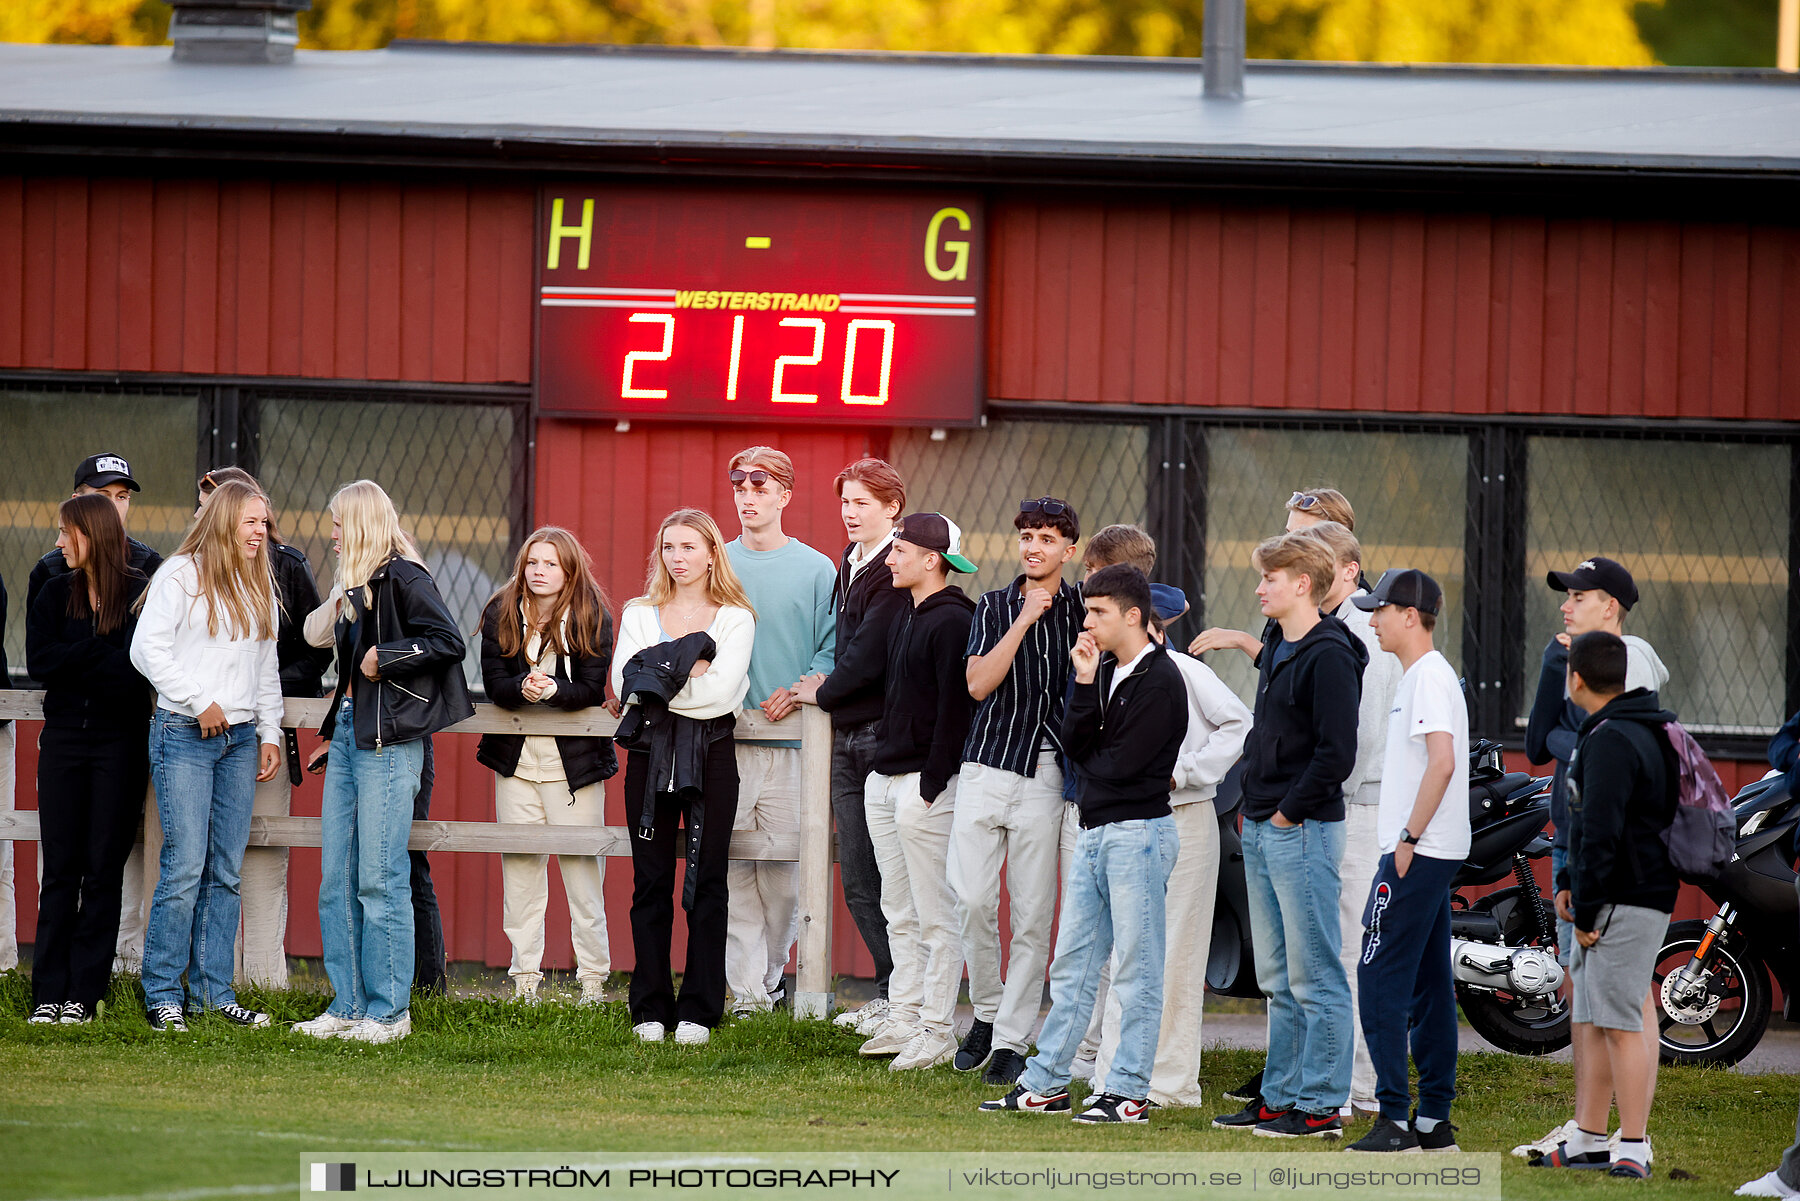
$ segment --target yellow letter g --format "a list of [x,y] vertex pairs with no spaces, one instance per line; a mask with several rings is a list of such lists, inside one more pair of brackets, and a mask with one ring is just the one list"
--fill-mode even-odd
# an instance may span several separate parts
[[971,229],[971,221],[967,214],[959,208],[950,207],[939,210],[932,218],[928,227],[924,250],[925,266],[930,277],[941,282],[966,280],[968,272],[969,242],[960,240],[943,242],[941,247],[953,256],[952,265],[946,269],[940,265],[938,240],[940,228],[947,218],[954,218],[960,231],[967,232]]

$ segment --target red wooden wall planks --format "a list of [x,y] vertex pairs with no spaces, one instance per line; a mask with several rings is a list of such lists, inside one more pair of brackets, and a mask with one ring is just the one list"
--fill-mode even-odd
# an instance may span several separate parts
[[529,382],[534,190],[440,184],[40,178],[0,178],[0,367],[470,383]]
[[1183,201],[1044,201],[1002,198],[992,208],[989,395],[1006,400],[1310,409],[1442,414],[1501,413],[1771,419],[1800,415],[1800,227],[1394,210],[1222,205]]

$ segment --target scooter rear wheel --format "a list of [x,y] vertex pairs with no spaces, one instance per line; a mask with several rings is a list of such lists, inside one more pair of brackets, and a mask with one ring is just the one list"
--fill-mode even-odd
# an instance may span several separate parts
[[1475,1032],[1498,1049],[1514,1054],[1538,1056],[1550,1054],[1568,1046],[1571,1040],[1570,1012],[1566,1003],[1559,1003],[1555,994],[1545,997],[1522,997],[1478,992],[1459,986],[1456,992],[1463,1012]]

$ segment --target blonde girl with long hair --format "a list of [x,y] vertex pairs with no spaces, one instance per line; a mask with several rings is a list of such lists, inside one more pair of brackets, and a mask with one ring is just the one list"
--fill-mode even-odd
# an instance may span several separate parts
[[[531,533],[519,550],[511,575],[486,605],[480,624],[482,673],[490,700],[508,710],[542,706],[571,711],[603,705],[612,651],[612,618],[587,551],[569,530],[548,525]],[[611,740],[599,737],[487,734],[479,742],[476,759],[496,773],[495,805],[498,821],[510,824],[604,826],[604,782],[618,771]],[[538,1000],[548,897],[547,855],[502,855],[503,927],[512,945],[511,977],[516,1001]],[[591,855],[563,855],[558,858],[569,906],[571,934],[582,1005],[600,1004],[611,965],[603,892],[604,859]]]
[[141,973],[150,1027],[164,1032],[185,1032],[184,1001],[241,1026],[267,1026],[268,1015],[239,1006],[232,982],[240,909],[240,876],[257,781],[272,779],[280,767],[283,708],[277,664],[277,607],[268,551],[269,503],[259,488],[234,480],[217,488],[198,512],[175,554],[162,565],[137,603],[142,606],[129,658],[158,694],[149,733],[149,759],[163,833],[159,878],[151,904]]
[[410,998],[415,966],[415,929],[408,842],[430,735],[473,714],[461,668],[466,644],[386,492],[372,481],[360,480],[339,489],[330,502],[333,544],[338,556],[337,586],[305,623],[309,642],[335,648],[339,683],[320,733],[327,745],[314,754],[310,770],[325,770],[319,907],[324,965],[335,996],[322,1016],[295,1025],[297,1033],[378,1043],[394,1042],[410,1033]]
[[[730,563],[717,524],[702,510],[681,508],[663,519],[651,556],[643,595],[625,605],[612,670],[615,705],[636,699],[626,688],[654,687],[660,662],[689,663],[686,679],[666,702],[672,720],[660,722],[656,732],[629,742],[625,786],[628,815],[636,836],[632,840],[634,881],[631,917],[636,961],[629,1004],[637,1038],[660,1042],[671,1025],[678,1043],[703,1044],[724,1015],[729,851],[739,787],[733,738],[736,716],[749,689],[748,670],[755,632],[755,613]],[[670,979],[675,867],[685,852],[689,863],[687,957],[679,995]],[[695,739],[705,748],[697,775],[651,778],[653,755],[660,766],[670,749],[656,738]]]

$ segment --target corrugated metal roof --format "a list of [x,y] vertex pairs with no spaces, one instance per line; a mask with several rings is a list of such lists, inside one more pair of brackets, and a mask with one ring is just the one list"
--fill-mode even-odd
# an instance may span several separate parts
[[0,130],[21,125],[224,133],[345,134],[591,150],[815,150],[874,158],[899,157],[1391,165],[1483,165],[1511,168],[1616,168],[1791,173],[1800,168],[1800,80],[1769,72],[1573,71],[1466,68],[1421,69],[1251,63],[1243,102],[1201,102],[1198,61],[667,50],[403,45],[376,52],[302,52],[291,67],[174,64],[168,49],[0,44]]

